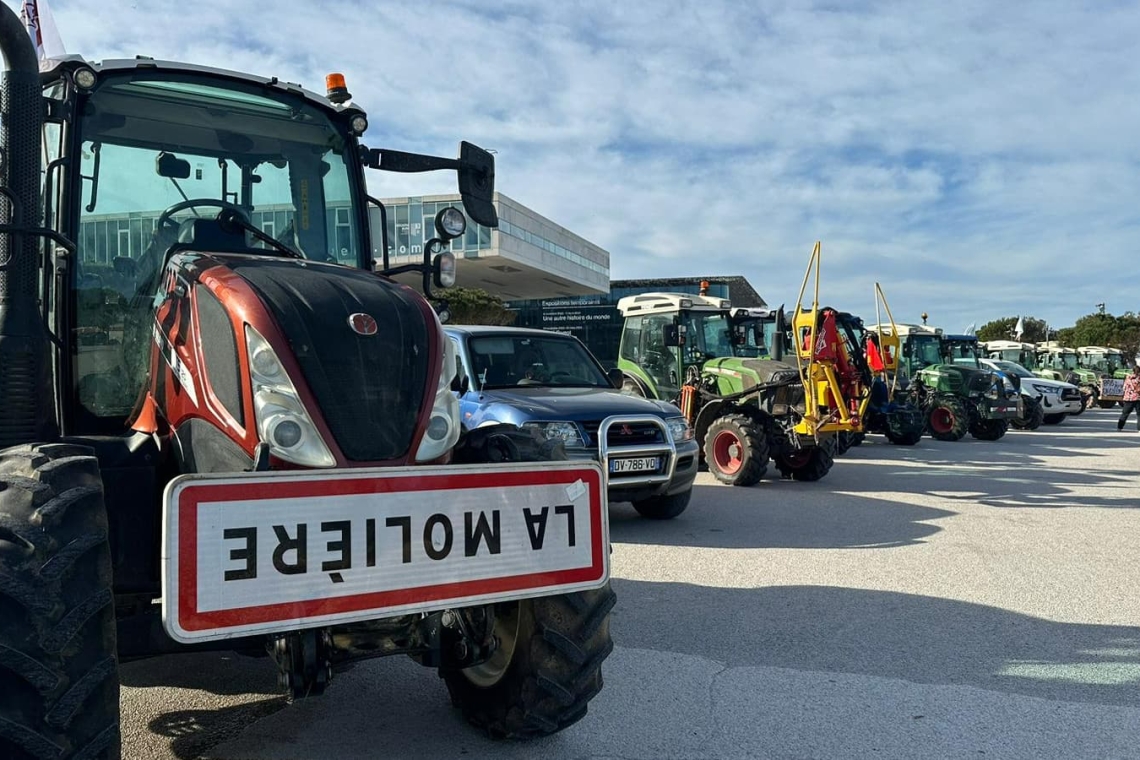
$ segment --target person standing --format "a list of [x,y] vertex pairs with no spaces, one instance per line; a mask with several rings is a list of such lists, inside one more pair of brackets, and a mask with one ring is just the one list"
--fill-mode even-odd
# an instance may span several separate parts
[[1127,420],[1134,409],[1137,413],[1137,430],[1140,431],[1140,365],[1135,365],[1123,383],[1123,399],[1122,403],[1123,409],[1117,424],[1118,431],[1122,431]]

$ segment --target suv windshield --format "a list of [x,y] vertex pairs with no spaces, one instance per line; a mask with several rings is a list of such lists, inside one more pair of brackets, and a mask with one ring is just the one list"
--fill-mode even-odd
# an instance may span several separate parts
[[1004,372],[1026,378],[1036,378],[1036,376],[1020,365],[1010,361],[994,361],[993,365]]
[[612,389],[610,382],[584,347],[574,338],[536,335],[495,335],[469,338],[468,348],[478,391],[518,386],[544,386]]

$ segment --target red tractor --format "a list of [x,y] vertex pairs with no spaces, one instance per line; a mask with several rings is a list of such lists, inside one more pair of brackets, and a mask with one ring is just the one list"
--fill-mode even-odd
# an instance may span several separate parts
[[270,656],[292,697],[320,694],[338,669],[357,659],[403,653],[439,671],[466,718],[495,737],[528,737],[553,733],[579,720],[602,685],[600,666],[611,650],[605,477],[596,463],[524,461],[560,453],[500,430],[462,431],[454,392],[457,358],[429,301],[390,276],[413,271],[441,287],[455,273],[446,242],[463,233],[467,218],[456,208],[440,210],[422,262],[389,268],[387,252],[375,263],[369,220],[364,170],[455,170],[468,218],[495,227],[493,158],[465,142],[457,160],[364,147],[367,116],[351,102],[342,78],[330,77],[327,97],[274,79],[141,58],[96,64],[71,56],[42,72],[24,28],[7,6],[1,6],[0,39],[5,59],[0,155],[0,758],[119,757],[119,661],[210,647]]

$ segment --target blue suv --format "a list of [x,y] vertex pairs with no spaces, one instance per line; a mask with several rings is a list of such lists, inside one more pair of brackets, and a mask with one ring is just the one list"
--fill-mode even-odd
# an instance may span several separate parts
[[[460,364],[459,396],[461,419],[467,430],[488,424],[509,423],[540,438],[562,442],[568,458],[590,458],[600,461],[607,473],[609,501],[629,501],[643,517],[668,520],[682,513],[688,504],[699,464],[699,448],[689,424],[675,405],[620,393],[621,376],[617,369],[607,373],[581,342],[572,336],[546,331],[513,327],[444,325],[445,332],[456,343]],[[609,429],[603,440],[603,426]]]

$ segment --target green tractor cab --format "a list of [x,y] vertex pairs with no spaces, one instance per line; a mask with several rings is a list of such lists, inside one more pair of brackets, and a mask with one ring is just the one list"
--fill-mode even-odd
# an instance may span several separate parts
[[1083,346],[1076,349],[1079,369],[1094,373],[1097,380],[1089,404],[1093,403],[1102,408],[1110,408],[1123,401],[1123,382],[1129,374],[1124,358],[1123,352],[1118,349],[1100,346]]

